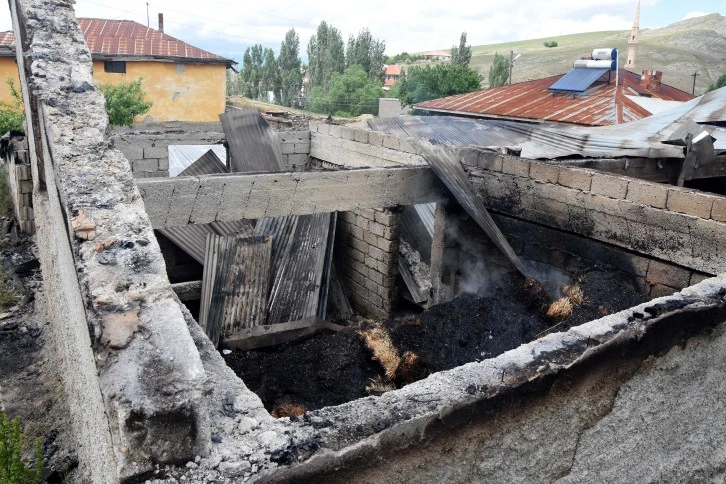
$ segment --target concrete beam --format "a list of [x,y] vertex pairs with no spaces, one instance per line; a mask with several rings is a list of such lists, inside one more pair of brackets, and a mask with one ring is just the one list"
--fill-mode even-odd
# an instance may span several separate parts
[[140,179],[137,183],[154,228],[220,221],[226,221],[364,209],[434,202],[446,199],[449,192],[428,167],[373,169],[253,174],[214,175],[191,177]]

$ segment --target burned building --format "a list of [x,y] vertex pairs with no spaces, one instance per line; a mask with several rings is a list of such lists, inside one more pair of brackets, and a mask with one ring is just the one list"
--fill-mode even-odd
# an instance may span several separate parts
[[[167,479],[277,482],[493,481],[564,482],[717,480],[723,477],[724,368],[726,198],[709,184],[724,177],[724,95],[723,89],[636,123],[599,129],[429,118],[378,120],[354,127],[313,121],[308,132],[284,141],[249,112],[228,113],[222,120],[222,136],[194,137],[227,144],[225,159],[209,151],[174,176],[137,177],[123,149],[141,147],[150,134],[122,134],[129,146],[113,146],[100,92],[92,82],[91,58],[70,5],[59,0],[11,1],[26,112],[35,227],[52,334],[77,449],[79,482],[135,482],[154,476]],[[284,155],[305,154],[304,170],[285,171]],[[348,383],[323,399],[320,384],[337,379]],[[343,315],[333,323],[329,308]],[[299,404],[304,389],[311,403]]]

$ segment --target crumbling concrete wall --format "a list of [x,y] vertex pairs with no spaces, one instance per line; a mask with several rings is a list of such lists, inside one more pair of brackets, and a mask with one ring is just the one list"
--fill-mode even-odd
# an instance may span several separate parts
[[135,178],[169,177],[169,166],[168,145],[195,145],[218,144],[224,142],[224,134],[220,123],[193,123],[175,122],[159,124],[145,124],[131,128],[125,127],[114,127],[112,140],[115,148],[119,149],[130,162]]
[[367,209],[355,211],[339,213],[336,243],[334,254],[343,280],[343,284],[351,303],[355,310],[364,315],[375,317],[390,317],[397,297],[395,279],[398,272],[398,252],[399,236],[398,213],[388,209]]
[[13,214],[17,220],[21,231],[28,234],[35,234],[35,220],[32,199],[32,191],[33,185],[31,169],[29,162],[29,157],[27,140],[14,138],[10,140],[12,146],[8,146],[5,158],[4,170]]
[[70,4],[62,0],[12,0],[11,5],[15,35],[18,40],[17,57],[27,118],[39,258],[51,314],[49,318],[59,355],[84,482],[117,482],[148,472],[158,463],[185,461],[206,453],[209,445],[208,417],[202,395],[205,376],[202,364],[166,276],[163,260],[127,160],[119,150],[109,148],[109,131],[103,96],[92,79],[91,57]]

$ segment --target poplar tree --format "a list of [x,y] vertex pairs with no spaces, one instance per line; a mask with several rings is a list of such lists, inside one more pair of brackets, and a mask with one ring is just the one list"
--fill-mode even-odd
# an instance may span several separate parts
[[451,53],[451,63],[464,68],[468,67],[472,56],[471,47],[466,45],[467,40],[467,36],[466,32],[462,32],[460,39],[459,47],[452,46]]
[[287,32],[285,38],[281,44],[280,53],[278,60],[281,80],[280,99],[281,104],[290,107],[298,97],[302,85],[301,62],[299,55],[299,38],[294,28]]

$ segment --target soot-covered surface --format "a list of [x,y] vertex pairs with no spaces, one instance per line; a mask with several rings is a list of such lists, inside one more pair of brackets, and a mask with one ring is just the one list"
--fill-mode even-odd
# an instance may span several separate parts
[[[381,324],[389,330],[392,342],[404,360],[412,353],[416,355],[417,375],[423,363],[430,373],[450,369],[469,362],[495,357],[550,331],[563,331],[571,327],[638,304],[648,299],[622,273],[596,268],[581,274],[570,282],[577,281],[585,297],[583,304],[574,306],[569,317],[562,322],[545,316],[547,303],[560,294],[544,295],[540,288],[531,286],[518,277],[508,273],[495,285],[489,286],[487,295],[463,294],[451,302],[433,307],[417,315],[408,313]],[[358,333],[359,322],[338,333],[320,333],[306,340],[261,351],[234,351],[225,357],[228,364],[263,401],[268,410],[284,415],[279,409],[293,407],[293,413],[342,403],[367,395],[366,388],[374,378],[383,376],[383,369],[372,357]]]

